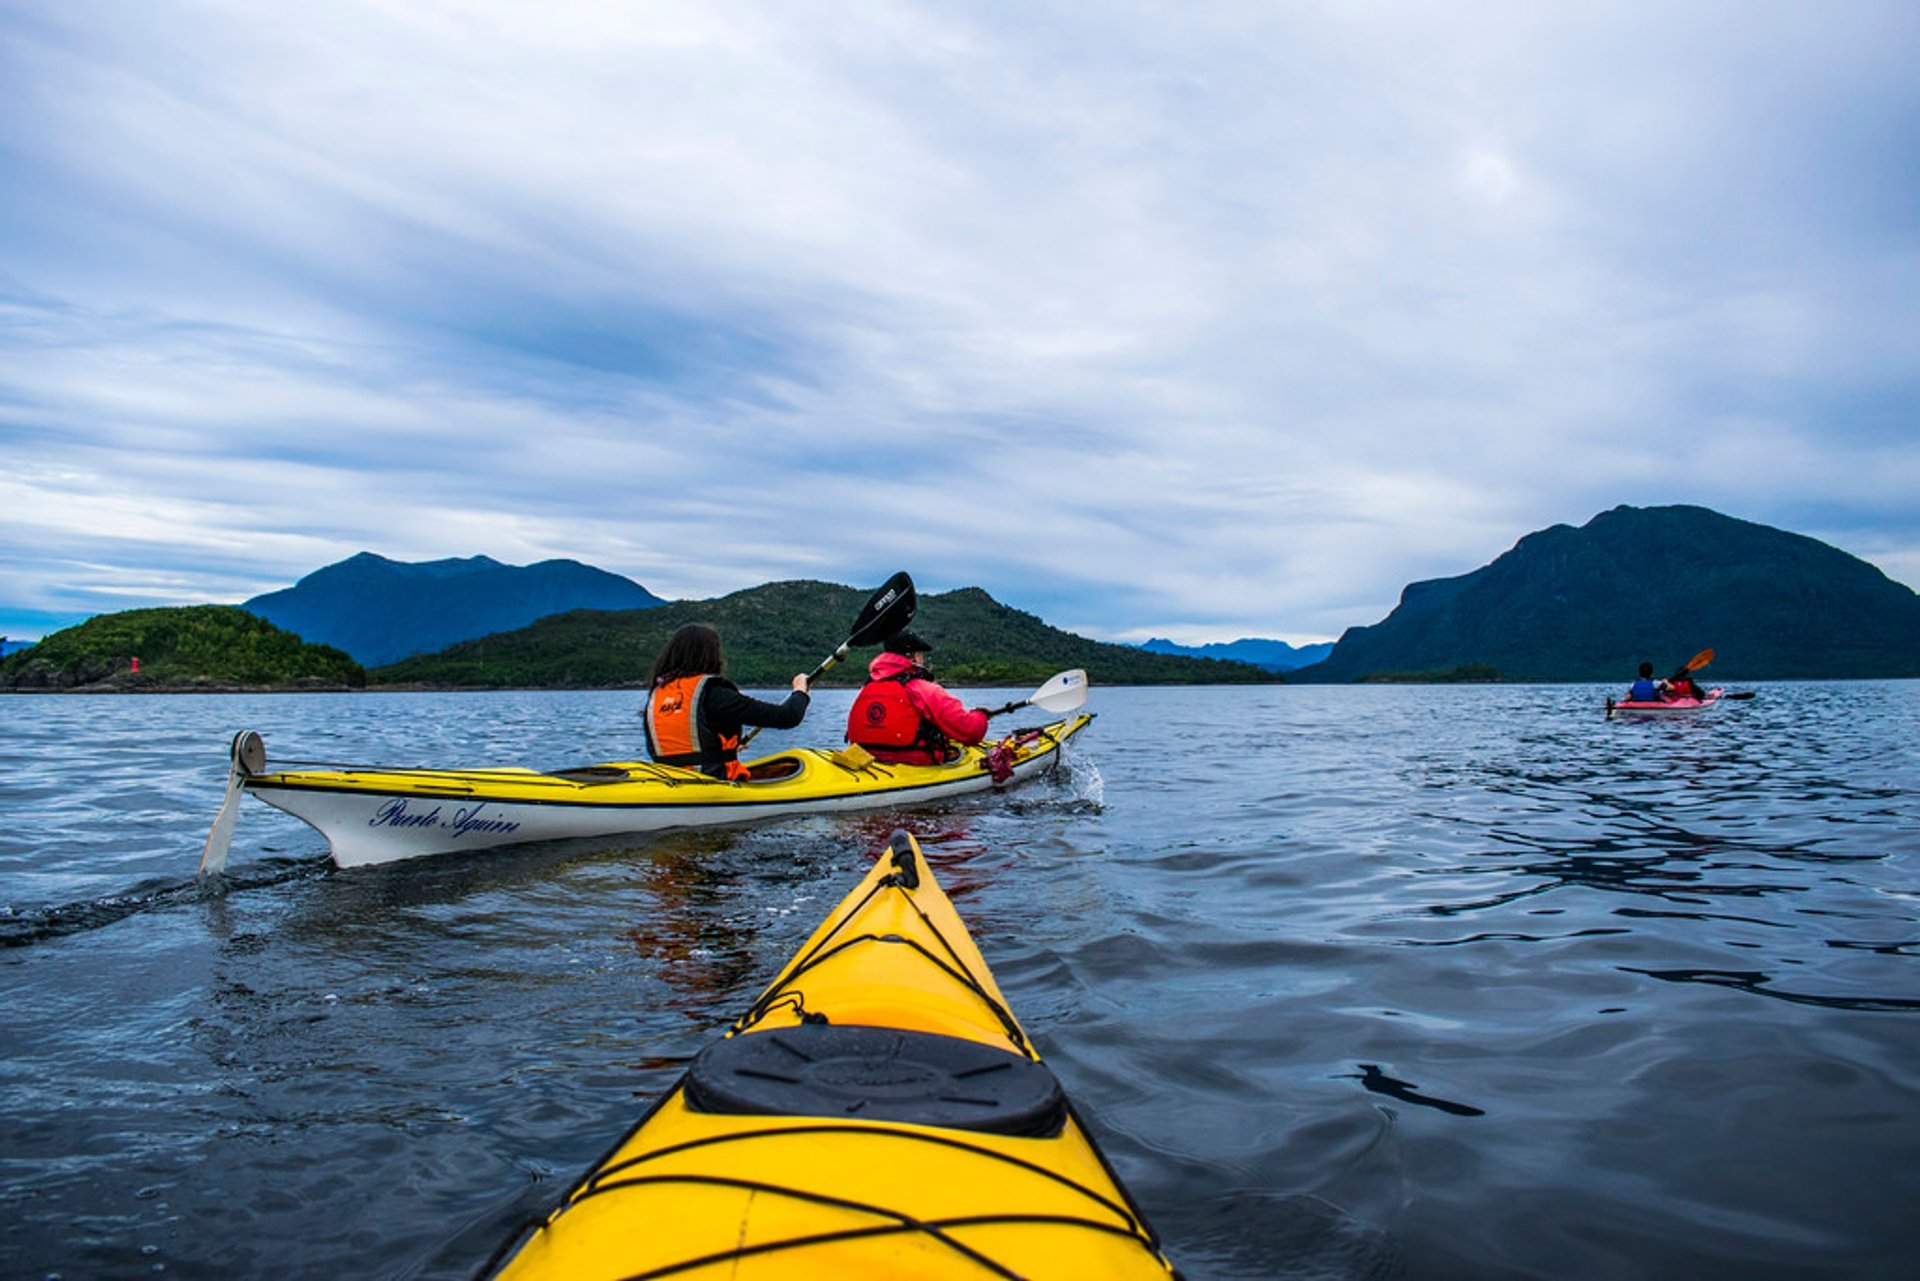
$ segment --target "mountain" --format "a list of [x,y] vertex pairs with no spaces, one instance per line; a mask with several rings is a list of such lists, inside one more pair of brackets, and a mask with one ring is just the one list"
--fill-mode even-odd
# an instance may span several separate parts
[[141,609],[101,615],[48,636],[31,648],[0,660],[0,688],[19,690],[60,690],[87,688],[136,692],[167,689],[270,688],[357,688],[365,685],[365,671],[339,649],[310,643],[234,606],[192,606]]
[[304,576],[295,586],[251,598],[241,607],[310,641],[333,645],[370,666],[442,649],[457,642],[520,628],[545,616],[581,609],[620,610],[654,608],[664,601],[629,579],[571,560],[549,560],[526,566],[509,566],[485,556],[407,564],[364,552]]
[[[546,618],[517,631],[463,642],[439,653],[408,658],[369,674],[378,683],[531,688],[619,687],[643,684],[661,647],[679,626],[699,620],[721,631],[729,676],[743,686],[777,689],[821,662],[841,644],[871,593],[835,584],[801,580],[767,584],[711,600],[677,602],[641,611],[577,612]],[[1060,670],[1084,667],[1095,684],[1278,683],[1278,676],[1244,664],[1150,653],[1133,646],[1101,643],[1055,629],[1036,617],[1001,604],[979,588],[921,597],[912,629],[932,644],[935,678],[948,685],[1036,686]],[[859,685],[877,646],[855,652],[823,678],[822,684]]]
[[1873,566],[1816,539],[1740,520],[1698,506],[1620,507],[1600,514],[1578,529],[1561,524],[1528,535],[1491,563],[1464,576],[1411,583],[1395,609],[1379,624],[1348,629],[1324,662],[1289,674],[1294,681],[1348,681],[1389,674],[1439,674],[1462,668],[1489,667],[1511,681],[1627,681],[1643,659],[1665,674],[1705,647],[1716,648],[1712,674],[1724,680],[1920,677],[1920,597]]
[[1243,638],[1231,642],[1184,646],[1163,638],[1151,638],[1138,647],[1150,652],[1216,659],[1249,664],[1269,671],[1284,672],[1320,662],[1329,656],[1334,647],[1333,642],[1319,643],[1298,647],[1273,639]]

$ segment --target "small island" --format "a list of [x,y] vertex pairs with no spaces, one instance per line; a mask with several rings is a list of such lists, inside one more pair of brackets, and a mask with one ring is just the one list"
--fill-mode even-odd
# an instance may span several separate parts
[[210,605],[148,608],[101,615],[51,635],[32,647],[0,660],[0,689],[12,692],[65,692],[138,693],[336,690],[363,689],[367,683],[365,668],[332,646],[311,644],[236,606]]

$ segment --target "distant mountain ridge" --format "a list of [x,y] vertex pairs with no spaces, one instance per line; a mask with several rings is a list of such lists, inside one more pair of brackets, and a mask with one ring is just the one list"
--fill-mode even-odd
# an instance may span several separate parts
[[1323,661],[1334,649],[1333,641],[1297,647],[1277,639],[1249,638],[1191,646],[1181,645],[1164,638],[1151,638],[1138,647],[1150,652],[1244,663],[1275,672],[1285,672]]
[[1577,529],[1561,524],[1530,534],[1486,566],[1462,576],[1411,583],[1383,622],[1346,630],[1325,662],[1288,674],[1295,681],[1349,681],[1392,673],[1434,673],[1475,666],[1494,667],[1504,679],[1534,681],[1627,681],[1640,661],[1651,661],[1663,674],[1705,647],[1717,649],[1711,675],[1723,679],[1813,679],[1920,677],[1920,597],[1875,567],[1818,540],[1692,506],[1615,507]]
[[620,610],[654,608],[666,602],[627,578],[571,560],[553,559],[526,566],[509,566],[486,556],[407,563],[363,552],[304,576],[292,587],[254,597],[240,607],[310,642],[331,645],[370,667],[445,648],[462,641],[518,629],[547,616],[579,609]]

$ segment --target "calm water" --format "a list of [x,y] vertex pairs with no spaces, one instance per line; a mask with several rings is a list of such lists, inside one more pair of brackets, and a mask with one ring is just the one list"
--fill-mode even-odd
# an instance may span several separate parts
[[[632,694],[0,697],[0,1276],[469,1276],[520,1217],[547,1205],[756,993],[901,823],[919,834],[1017,1011],[1190,1277],[1912,1277],[1920,1234],[1920,683],[1778,684],[1684,724],[1605,724],[1600,687],[1101,689],[1064,777],[933,811],[815,819],[610,848],[512,851],[340,873],[309,828],[252,800],[244,806],[227,877],[204,886],[192,877],[236,728],[260,728],[275,757],[409,764],[573,764],[632,755],[640,742]],[[850,696],[826,693],[803,728],[761,744],[832,738]]]

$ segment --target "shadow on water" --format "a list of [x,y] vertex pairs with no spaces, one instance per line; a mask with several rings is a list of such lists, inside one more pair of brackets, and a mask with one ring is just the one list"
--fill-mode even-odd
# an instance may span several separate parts
[[114,894],[0,913],[0,947],[19,947],[106,927],[141,914],[216,903],[225,898],[307,883],[326,883],[330,893],[321,901],[355,916],[368,909],[406,907],[461,898],[467,894],[537,881],[576,861],[632,853],[632,841],[611,838],[598,841],[567,841],[443,855],[352,869],[338,869],[325,857],[247,859],[211,876],[149,878]]
[[[504,890],[554,877],[581,863],[608,860],[653,860],[661,893],[694,892],[723,875],[711,865],[751,829],[719,828],[667,833],[638,840],[631,837],[587,838],[450,854],[350,869],[335,868],[327,858],[256,858],[234,863],[217,876],[153,877],[115,893],[63,903],[0,911],[0,948],[26,946],[110,926],[134,916],[206,904],[225,897],[321,880],[328,884],[323,910],[357,917],[369,912],[452,901],[477,893]],[[1085,765],[1077,776],[1066,767],[1051,775],[1061,787],[1029,786],[1002,802],[1012,813],[1095,812],[1099,808],[1097,770]],[[876,855],[896,829],[938,834],[940,815],[953,810],[964,815],[968,800],[951,805],[902,813],[850,816],[839,820],[855,836],[854,847]]]
[[1484,1109],[1420,1093],[1416,1084],[1388,1076],[1378,1064],[1360,1063],[1361,1072],[1351,1076],[1360,1081],[1365,1089],[1416,1105],[1459,1116],[1485,1116]]
[[206,904],[230,894],[271,889],[326,877],[330,866],[323,860],[271,860],[251,862],[246,868],[217,877],[155,878],[133,885],[121,893],[18,911],[9,910],[0,917],[0,947],[22,947],[110,926],[138,915]]

